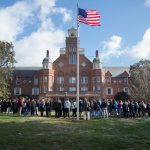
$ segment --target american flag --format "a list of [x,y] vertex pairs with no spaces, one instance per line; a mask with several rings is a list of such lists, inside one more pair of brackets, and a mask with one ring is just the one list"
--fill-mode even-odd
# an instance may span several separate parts
[[78,11],[78,22],[79,22],[90,25],[91,26],[100,26],[100,15],[98,11],[96,10],[88,10],[79,8]]

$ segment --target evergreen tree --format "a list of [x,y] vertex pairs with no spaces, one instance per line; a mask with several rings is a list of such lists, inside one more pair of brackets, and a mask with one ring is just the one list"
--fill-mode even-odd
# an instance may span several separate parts
[[129,96],[126,92],[122,91],[123,92],[119,92],[115,95],[114,99],[118,101],[120,100],[124,100],[122,101],[127,100],[129,99]]

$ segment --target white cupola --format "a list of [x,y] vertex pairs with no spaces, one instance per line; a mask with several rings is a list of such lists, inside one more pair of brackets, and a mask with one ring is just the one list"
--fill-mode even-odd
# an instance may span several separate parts
[[76,29],[72,27],[73,28],[68,29],[68,33],[69,37],[73,38],[77,37],[77,29]]
[[43,69],[52,69],[52,61],[49,56],[49,50],[47,50],[46,55],[46,56],[43,60],[42,65],[43,63]]
[[96,50],[96,56],[93,60],[93,69],[102,69],[102,62],[100,61],[99,54],[98,50]]

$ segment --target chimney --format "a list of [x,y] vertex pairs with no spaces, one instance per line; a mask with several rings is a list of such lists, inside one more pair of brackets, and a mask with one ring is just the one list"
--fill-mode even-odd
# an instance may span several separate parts
[[96,52],[96,58],[99,57],[99,53],[97,49]]
[[47,50],[46,57],[50,58],[49,57],[49,50]]

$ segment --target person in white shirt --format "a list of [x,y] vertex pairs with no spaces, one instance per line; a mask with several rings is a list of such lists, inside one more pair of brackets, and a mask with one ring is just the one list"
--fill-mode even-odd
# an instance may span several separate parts
[[70,110],[71,104],[69,100],[70,99],[66,99],[64,105],[65,113],[64,117],[70,117]]
[[75,99],[74,99],[71,104],[72,114],[73,117],[76,117],[77,116],[76,112],[77,114],[77,103]]

